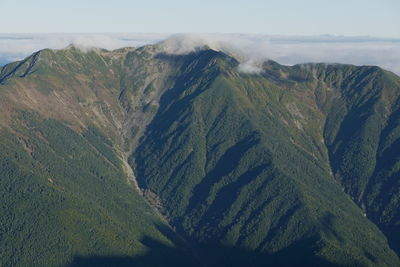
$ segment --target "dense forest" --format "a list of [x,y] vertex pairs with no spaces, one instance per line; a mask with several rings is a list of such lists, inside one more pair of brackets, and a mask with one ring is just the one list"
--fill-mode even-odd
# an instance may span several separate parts
[[1,192],[0,265],[9,266],[251,266],[372,266],[399,266],[400,200],[400,108],[400,77],[377,67],[334,64],[307,64],[284,66],[272,61],[264,62],[261,73],[245,73],[238,70],[239,60],[230,55],[206,48],[186,55],[165,55],[157,44],[134,49],[129,48],[112,51],[97,49],[82,51],[72,46],[62,50],[42,50],[22,61],[8,64],[0,70],[0,188]]

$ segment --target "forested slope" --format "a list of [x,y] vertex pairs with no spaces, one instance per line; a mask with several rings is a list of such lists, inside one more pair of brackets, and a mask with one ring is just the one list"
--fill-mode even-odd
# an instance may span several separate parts
[[7,65],[0,70],[0,172],[1,194],[0,257],[3,265],[140,265],[199,265],[212,266],[306,265],[397,266],[399,239],[399,104],[400,78],[377,67],[330,64],[305,64],[289,67],[270,61],[265,62],[260,73],[244,73],[238,70],[239,61],[232,56],[209,49],[202,49],[186,55],[165,54],[159,45],[109,51],[98,49],[82,50],[72,46],[62,50],[42,50],[22,61]]

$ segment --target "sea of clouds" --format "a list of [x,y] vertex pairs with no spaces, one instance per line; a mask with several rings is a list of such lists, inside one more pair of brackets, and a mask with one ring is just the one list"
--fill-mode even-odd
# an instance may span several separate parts
[[239,58],[242,63],[239,67],[244,71],[257,73],[259,64],[266,59],[271,59],[283,64],[291,65],[299,63],[317,62],[336,63],[343,63],[359,65],[377,65],[400,75],[400,39],[365,37],[351,37],[324,35],[316,36],[289,36],[267,35],[235,34],[176,34],[172,35],[166,34],[122,33],[120,34],[0,34],[0,66],[10,62],[22,59],[36,51],[44,48],[61,49],[71,44],[83,47],[97,47],[111,50],[123,47],[136,47],[148,44],[161,43],[160,47],[165,53],[180,54],[188,53],[204,46],[229,53]]

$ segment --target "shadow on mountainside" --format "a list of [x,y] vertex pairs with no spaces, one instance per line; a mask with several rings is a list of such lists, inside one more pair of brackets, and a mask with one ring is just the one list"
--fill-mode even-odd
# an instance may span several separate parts
[[400,226],[393,225],[389,226],[379,225],[381,224],[377,223],[378,226],[381,230],[386,236],[388,240],[391,249],[392,249],[396,252],[399,257],[400,257]]
[[150,249],[146,254],[131,257],[127,256],[75,256],[71,264],[66,265],[70,267],[87,266],[114,266],[118,267],[129,266],[202,266],[184,250],[167,246],[154,239],[145,236],[141,242]]
[[76,256],[68,267],[95,266],[115,266],[119,267],[130,266],[199,266],[208,266],[212,267],[221,266],[336,266],[325,260],[315,256],[310,249],[310,240],[301,241],[289,247],[274,254],[266,254],[254,251],[249,251],[241,248],[217,246],[209,246],[201,248],[201,259],[199,254],[195,257],[190,255],[188,252],[181,249],[169,247],[149,237],[145,237],[141,242],[150,249],[146,254],[131,257],[127,256]]

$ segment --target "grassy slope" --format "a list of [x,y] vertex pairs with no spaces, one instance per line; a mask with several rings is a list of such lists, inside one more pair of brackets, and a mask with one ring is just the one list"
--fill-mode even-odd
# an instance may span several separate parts
[[[301,72],[291,71],[288,78],[272,77],[269,71],[264,76],[239,74],[235,70],[236,63],[222,54],[206,51],[199,54],[177,80],[176,86],[165,94],[161,100],[159,110],[137,151],[136,168],[141,186],[150,189],[160,196],[166,208],[165,213],[179,229],[201,244],[208,246],[215,245],[211,250],[224,260],[225,255],[217,247],[223,245],[260,252],[252,261],[288,264],[318,264],[329,262],[338,264],[387,265],[398,264],[397,256],[388,248],[385,238],[341,189],[341,185],[333,179],[329,165],[328,152],[323,141],[323,130],[324,116],[313,101],[314,96]],[[239,264],[249,264],[252,258],[242,259],[238,252],[231,262]],[[300,256],[291,258],[289,254]]]
[[[100,50],[83,53],[72,47],[61,51],[45,50],[20,63],[11,64],[1,69],[0,99],[1,153],[4,218],[1,233],[2,258],[5,263],[53,260],[55,265],[72,259],[73,255],[81,255],[76,264],[106,264],[110,261],[125,264],[155,264],[147,259],[169,259],[173,262],[181,251],[169,248],[174,237],[128,184],[120,166],[116,152],[136,144],[145,124],[154,117],[131,163],[135,165],[141,186],[157,193],[165,207],[164,212],[179,231],[207,247],[204,251],[209,264],[247,265],[260,263],[303,264],[397,265],[398,260],[379,230],[364,216],[364,212],[389,235],[398,235],[398,149],[398,77],[374,68],[337,65],[307,65],[288,67],[267,61],[263,75],[247,75],[236,72],[237,61],[222,54],[209,50],[186,56],[151,56],[153,46],[125,54],[128,50],[109,52]],[[153,251],[134,261],[126,256],[145,252],[148,247]],[[361,209],[342,191],[341,184],[355,201]],[[93,254],[110,257],[101,257],[91,260]],[[17,110],[30,110],[23,114]]]
[[[341,181],[346,190],[366,213],[387,235],[392,246],[400,253],[400,212],[398,208],[400,198],[399,181],[400,173],[399,165],[400,161],[399,138],[399,109],[400,79],[393,74],[375,67],[365,67],[361,68],[351,67],[331,68],[323,71],[316,66],[317,72],[324,84],[335,89],[340,96],[332,101],[335,105],[329,106],[325,104],[329,102],[329,97],[322,97],[320,105],[327,115],[327,121],[325,129],[326,138],[333,170],[337,179]],[[337,76],[343,76],[342,81],[338,81]]]
[[[58,121],[52,120],[41,121],[25,116],[18,128],[16,136],[6,131],[2,132],[1,151],[1,189],[2,217],[1,260],[3,265],[57,265],[72,260],[72,256],[105,255],[133,255],[146,252],[146,247],[139,241],[145,236],[162,241],[167,244],[173,245],[157,228],[157,224],[163,224],[141,198],[129,185],[121,168],[119,160],[109,147],[101,139],[90,132],[86,132],[81,136]],[[29,124],[22,127],[22,123]]]
[[124,54],[116,53],[109,55],[103,51],[91,51],[84,53],[72,47],[65,50],[56,51],[44,50],[37,59],[30,57],[16,67],[11,65],[5,67],[2,72],[3,81],[0,88],[2,110],[0,136],[0,192],[1,200],[0,213],[2,217],[0,227],[0,266],[18,265],[59,266],[69,262],[75,265],[99,265],[99,260],[93,256],[109,257],[113,260],[121,259],[130,262],[140,258],[140,263],[152,265],[169,262],[188,264],[192,261],[179,247],[179,242],[169,228],[154,212],[128,182],[120,161],[118,128],[122,122],[122,112],[117,101],[119,92],[119,75]]

